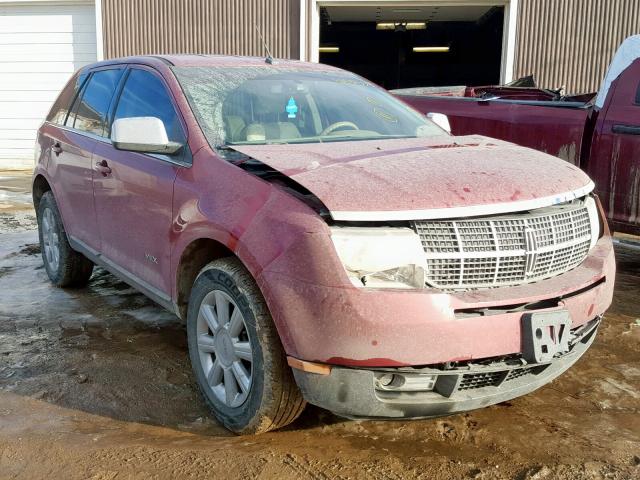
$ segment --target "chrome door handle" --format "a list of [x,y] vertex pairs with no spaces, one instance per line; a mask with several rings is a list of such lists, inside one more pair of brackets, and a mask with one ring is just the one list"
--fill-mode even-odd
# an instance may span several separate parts
[[55,144],[51,146],[51,149],[57,156],[61,154],[63,150],[60,143],[58,142],[55,143]]
[[108,165],[106,160],[104,160],[96,162],[96,170],[102,174],[102,176],[106,177],[112,173],[112,170]]

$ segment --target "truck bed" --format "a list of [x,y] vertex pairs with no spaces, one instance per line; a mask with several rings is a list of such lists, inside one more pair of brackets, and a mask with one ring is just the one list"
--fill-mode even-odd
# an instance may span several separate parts
[[[585,126],[592,111],[591,103],[580,101],[529,99],[533,98],[544,98],[544,95],[532,92],[513,93],[507,98],[503,95],[499,97],[493,92],[485,92],[482,97],[469,96],[469,87],[458,87],[454,91],[441,90],[430,94],[424,89],[401,90],[392,92],[401,99],[423,113],[441,113],[447,115],[453,135],[479,134],[508,140],[520,145],[536,149],[564,159],[575,165],[579,165]],[[589,98],[591,94],[578,97]],[[544,92],[539,89],[532,89],[538,92]]]

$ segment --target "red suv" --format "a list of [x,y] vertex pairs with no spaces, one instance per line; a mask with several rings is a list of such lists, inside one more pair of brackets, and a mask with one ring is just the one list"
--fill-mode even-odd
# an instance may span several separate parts
[[530,392],[561,374],[585,352],[612,297],[615,267],[612,243],[589,178],[577,168],[545,154],[481,136],[452,137],[399,100],[356,75],[323,65],[253,58],[187,55],[137,57],[96,63],[77,72],[59,96],[38,134],[33,190],[45,268],[52,282],[61,287],[83,286],[89,281],[94,265],[101,265],[186,321],[189,351],[196,379],[215,416],[233,432],[256,433],[288,425],[302,412],[306,400],[346,417],[411,418],[444,415],[496,403]]

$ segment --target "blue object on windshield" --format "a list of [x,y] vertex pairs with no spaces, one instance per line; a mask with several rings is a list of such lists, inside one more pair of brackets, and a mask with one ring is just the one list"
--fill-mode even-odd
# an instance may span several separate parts
[[288,114],[288,118],[295,118],[298,111],[298,107],[293,97],[290,97],[290,98],[285,109]]

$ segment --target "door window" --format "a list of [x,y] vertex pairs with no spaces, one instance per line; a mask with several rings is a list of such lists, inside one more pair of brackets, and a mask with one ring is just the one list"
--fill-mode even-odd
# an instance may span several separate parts
[[100,136],[105,136],[107,120],[107,115],[112,98],[118,84],[123,71],[122,69],[110,69],[108,70],[101,70],[93,73],[83,91],[74,104],[73,110],[69,115],[65,125]]
[[170,141],[184,144],[186,140],[183,130],[169,95],[162,81],[154,74],[145,70],[137,69],[132,69],[127,79],[116,109],[114,120],[135,117],[155,117],[160,119],[163,123]]
[[86,72],[77,76],[73,82],[69,83],[60,95],[52,107],[48,116],[47,121],[60,125],[64,125],[69,110],[72,103],[76,97],[80,89],[83,85],[88,75]]

